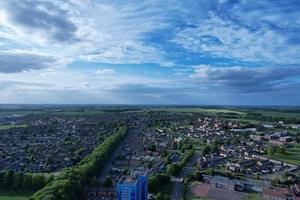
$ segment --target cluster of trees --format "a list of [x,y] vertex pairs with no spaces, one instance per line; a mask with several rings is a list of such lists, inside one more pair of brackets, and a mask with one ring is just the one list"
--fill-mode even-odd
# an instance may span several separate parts
[[298,132],[295,138],[296,138],[296,142],[299,143],[300,143],[300,132]]
[[11,170],[10,171],[2,172],[0,174],[0,189],[10,189],[17,190],[21,188],[23,189],[34,190],[38,190],[44,187],[45,185],[53,180],[54,176],[47,176],[40,174],[35,174],[37,175],[30,174],[18,173]]
[[113,186],[113,182],[111,181],[113,181],[111,176],[107,176],[104,181],[103,186],[107,188],[111,188]]
[[159,192],[159,194],[158,192],[155,196],[155,200],[170,200],[170,196],[168,194],[164,194]]
[[276,153],[282,154],[286,154],[286,147],[284,145],[276,146],[278,145],[274,146],[270,143],[269,143],[267,147],[266,152],[268,156],[274,155]]
[[215,144],[215,143],[211,145],[209,145],[207,144],[202,147],[201,150],[201,154],[204,156],[210,153],[217,152],[218,150],[218,145],[220,144]]
[[170,175],[163,173],[157,173],[159,174],[154,174],[149,177],[148,183],[148,187],[150,192],[158,192],[163,184],[164,185],[165,185],[170,183],[171,179]]
[[76,200],[81,198],[83,192],[83,188],[88,184],[90,184],[94,177],[99,175],[101,169],[104,165],[105,161],[110,155],[111,153],[126,134],[127,130],[127,126],[120,126],[116,132],[109,137],[102,143],[89,155],[83,159],[80,163],[73,167],[64,169],[55,179],[33,195],[30,199],[33,200]]
[[176,175],[180,173],[182,169],[187,163],[189,159],[193,156],[194,151],[192,150],[187,150],[189,151],[185,151],[184,156],[179,164],[169,164],[167,167],[167,173],[170,175]]

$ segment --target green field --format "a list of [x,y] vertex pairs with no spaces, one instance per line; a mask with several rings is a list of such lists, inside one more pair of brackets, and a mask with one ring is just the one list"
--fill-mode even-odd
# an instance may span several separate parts
[[300,116],[300,112],[298,111],[292,111],[280,110],[276,111],[268,110],[264,110],[259,112],[264,116],[271,117],[276,117],[293,118],[298,118],[299,120]]
[[275,160],[278,160],[292,164],[300,165],[300,144],[297,144],[290,148],[287,148],[287,153],[285,154],[275,154],[271,156],[268,157]]
[[258,193],[250,193],[246,195],[246,200],[259,200],[263,199],[262,195]]
[[0,125],[0,130],[4,130],[12,128],[18,128],[23,127],[23,128],[27,126],[26,124],[22,124],[18,125]]
[[0,110],[0,116],[11,115],[27,115],[42,114],[46,113],[48,111],[40,110]]
[[215,109],[210,108],[206,108],[192,107],[162,107],[160,108],[152,108],[149,110],[156,111],[160,111],[177,112],[195,112],[207,114],[224,114],[228,113],[233,114],[242,114],[240,115],[246,114],[246,113],[235,110],[227,109],[223,109],[213,108]]
[[34,192],[28,191],[0,191],[0,200],[28,200],[28,199],[33,193]]

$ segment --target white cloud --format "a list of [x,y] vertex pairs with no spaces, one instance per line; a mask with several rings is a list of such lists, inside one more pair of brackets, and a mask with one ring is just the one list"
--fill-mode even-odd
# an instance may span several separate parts
[[200,54],[222,57],[232,59],[238,59],[243,61],[258,62],[269,62],[279,64],[296,64],[300,62],[300,58],[296,55],[300,50],[300,46],[298,45],[288,44],[286,36],[268,27],[262,27],[256,30],[251,30],[244,26],[229,20],[222,19],[213,13],[211,13],[209,18],[199,22],[193,27],[189,27],[179,31],[176,35],[172,42],[180,45],[189,51]]
[[[108,1],[97,3],[93,1],[72,1],[68,2],[54,1],[39,1],[33,2],[27,1],[23,1],[19,4],[13,4],[2,2],[1,18],[5,19],[1,24],[0,37],[7,39],[24,48],[31,49],[36,48],[40,51],[55,55],[58,54],[72,60],[83,59],[90,61],[113,63],[160,63],[163,65],[172,65],[172,63],[164,58],[165,54],[162,50],[142,42],[142,34],[167,27],[167,17],[162,9],[167,5],[153,1],[137,2],[133,1],[124,3],[122,2],[115,3]],[[32,3],[33,5],[33,12],[20,19],[20,17]],[[15,13],[8,11],[17,5],[21,8]],[[51,9],[45,9],[43,8],[51,5]],[[162,7],[156,5],[160,4],[164,7]],[[66,46],[65,42],[69,42]]]
[[96,74],[103,75],[112,75],[116,74],[116,73],[114,69],[110,69],[109,68],[105,69],[98,69],[96,72]]

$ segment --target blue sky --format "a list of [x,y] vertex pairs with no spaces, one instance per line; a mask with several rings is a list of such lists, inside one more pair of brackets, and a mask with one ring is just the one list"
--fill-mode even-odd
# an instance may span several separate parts
[[14,0],[0,2],[0,103],[19,103],[126,104],[203,104],[238,105],[300,105],[300,2],[296,0],[266,0],[262,1],[240,0],[132,0],[128,1],[122,0]]

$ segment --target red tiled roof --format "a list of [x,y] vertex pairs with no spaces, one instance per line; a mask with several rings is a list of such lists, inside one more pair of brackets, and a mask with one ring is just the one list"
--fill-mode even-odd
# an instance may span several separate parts
[[295,196],[294,194],[290,192],[291,191],[287,188],[281,188],[277,187],[273,189],[264,189],[262,193],[264,195],[265,195],[281,198],[286,198],[288,196]]

